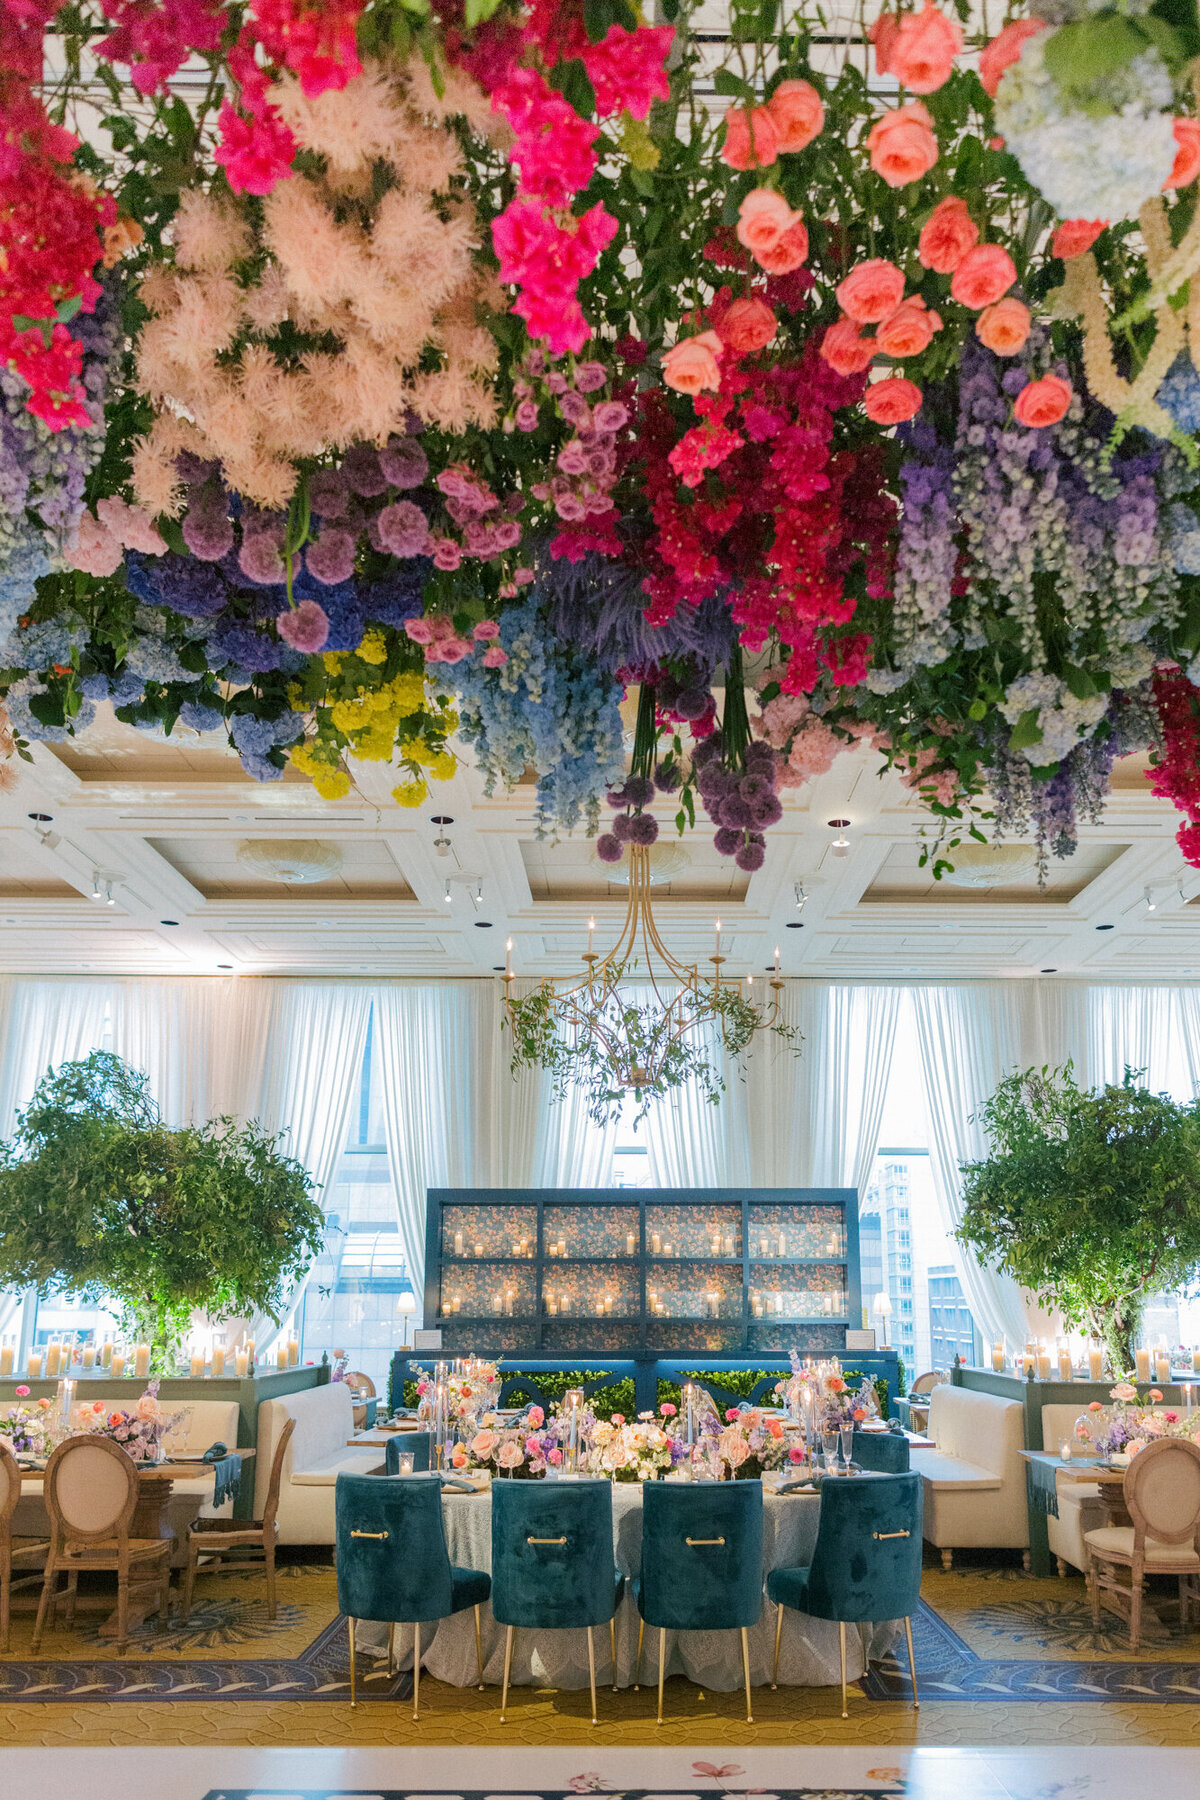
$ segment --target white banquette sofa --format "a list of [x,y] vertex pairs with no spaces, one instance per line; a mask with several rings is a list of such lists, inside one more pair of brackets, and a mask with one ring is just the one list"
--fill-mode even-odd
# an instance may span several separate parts
[[336,1382],[263,1402],[259,1409],[255,1482],[255,1517],[262,1517],[276,1444],[287,1418],[295,1419],[295,1428],[284,1456],[277,1518],[279,1544],[333,1545],[335,1538],[335,1486],[338,1473],[371,1474],[383,1468],[383,1451],[354,1449],[347,1444],[354,1430],[352,1393],[346,1383]]
[[1019,1402],[949,1384],[940,1384],[930,1394],[928,1432],[936,1448],[912,1451],[911,1466],[924,1480],[924,1538],[941,1550],[943,1567],[950,1569],[955,1548],[1016,1548],[1024,1551],[1027,1568],[1029,1542],[1026,1467],[1020,1453],[1023,1447],[1023,1408]]

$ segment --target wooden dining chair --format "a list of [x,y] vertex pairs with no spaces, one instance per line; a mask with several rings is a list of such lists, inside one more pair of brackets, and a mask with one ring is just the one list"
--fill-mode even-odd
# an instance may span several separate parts
[[[43,1489],[51,1534],[32,1646],[37,1653],[51,1606],[66,1598],[68,1624],[73,1623],[78,1577],[81,1571],[116,1572],[118,1585],[117,1650],[123,1653],[128,1641],[128,1598],[131,1581],[158,1588],[160,1618],[168,1618],[172,1538],[137,1539],[130,1537],[130,1527],[138,1497],[138,1474],[133,1460],[114,1440],[85,1434],[68,1438],[55,1449],[46,1466]],[[58,1574],[67,1575],[67,1588],[57,1590]]]
[[21,1495],[21,1471],[12,1453],[0,1443],[0,1653],[9,1648],[10,1614],[10,1597],[13,1588],[34,1584],[41,1580],[41,1568],[13,1579],[14,1568],[36,1561],[49,1551],[49,1541],[26,1538],[14,1539],[11,1528],[13,1515]]
[[275,1449],[262,1518],[244,1521],[222,1518],[197,1518],[189,1529],[183,1599],[183,1619],[185,1623],[190,1615],[196,1573],[243,1572],[265,1568],[269,1618],[276,1619],[275,1557],[277,1525],[276,1520],[285,1455],[297,1421],[289,1417],[281,1430]]
[[355,1371],[347,1371],[342,1378],[353,1391],[364,1393],[369,1398],[376,1397],[377,1391],[373,1380],[363,1372]]
[[[1147,1573],[1178,1577],[1181,1625],[1186,1629],[1200,1571],[1200,1448],[1188,1440],[1164,1439],[1149,1444],[1134,1457],[1123,1479],[1123,1498],[1133,1526],[1109,1526],[1088,1531],[1084,1539],[1089,1557],[1088,1582],[1091,1598],[1094,1631],[1099,1631],[1102,1592],[1128,1621],[1131,1650],[1139,1647],[1144,1580]],[[1118,1577],[1123,1570],[1129,1571],[1128,1585]]]

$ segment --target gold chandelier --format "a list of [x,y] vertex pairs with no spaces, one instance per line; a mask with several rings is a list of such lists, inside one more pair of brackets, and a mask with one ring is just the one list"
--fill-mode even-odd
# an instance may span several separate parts
[[[752,973],[744,981],[722,977],[728,959],[721,952],[721,924],[717,920],[710,976],[674,955],[662,938],[653,914],[650,849],[629,843],[629,894],[624,923],[614,945],[603,957],[594,950],[595,922],[590,919],[583,976],[545,979],[529,996],[513,997],[512,939],[506,946],[504,1001],[507,1023],[513,1034],[513,1066],[538,1066],[553,1074],[556,1098],[576,1084],[588,1088],[588,1111],[602,1123],[632,1093],[644,1114],[651,1102],[690,1079],[698,1080],[708,1100],[716,1102],[725,1085],[717,1052],[737,1057],[765,1029],[790,1041],[796,1035],[783,1019],[778,948],[767,994],[759,1002]],[[650,993],[641,1000],[621,994],[622,983],[644,982]]]

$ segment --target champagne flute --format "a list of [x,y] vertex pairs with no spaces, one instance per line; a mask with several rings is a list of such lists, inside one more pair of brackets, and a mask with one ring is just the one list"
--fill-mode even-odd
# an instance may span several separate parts
[[850,1473],[853,1451],[854,1424],[850,1422],[841,1424],[840,1431],[841,1454],[846,1474]]
[[836,1427],[823,1427],[821,1435],[824,1465],[827,1472],[836,1473],[838,1444],[838,1431]]

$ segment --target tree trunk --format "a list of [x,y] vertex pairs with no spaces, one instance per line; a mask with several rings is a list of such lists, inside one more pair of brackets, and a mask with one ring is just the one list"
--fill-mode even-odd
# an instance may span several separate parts
[[1125,1295],[1106,1306],[1095,1306],[1089,1310],[1087,1319],[1089,1335],[1099,1339],[1104,1348],[1112,1378],[1117,1381],[1135,1368],[1134,1343],[1140,1327],[1142,1308],[1136,1296]]

